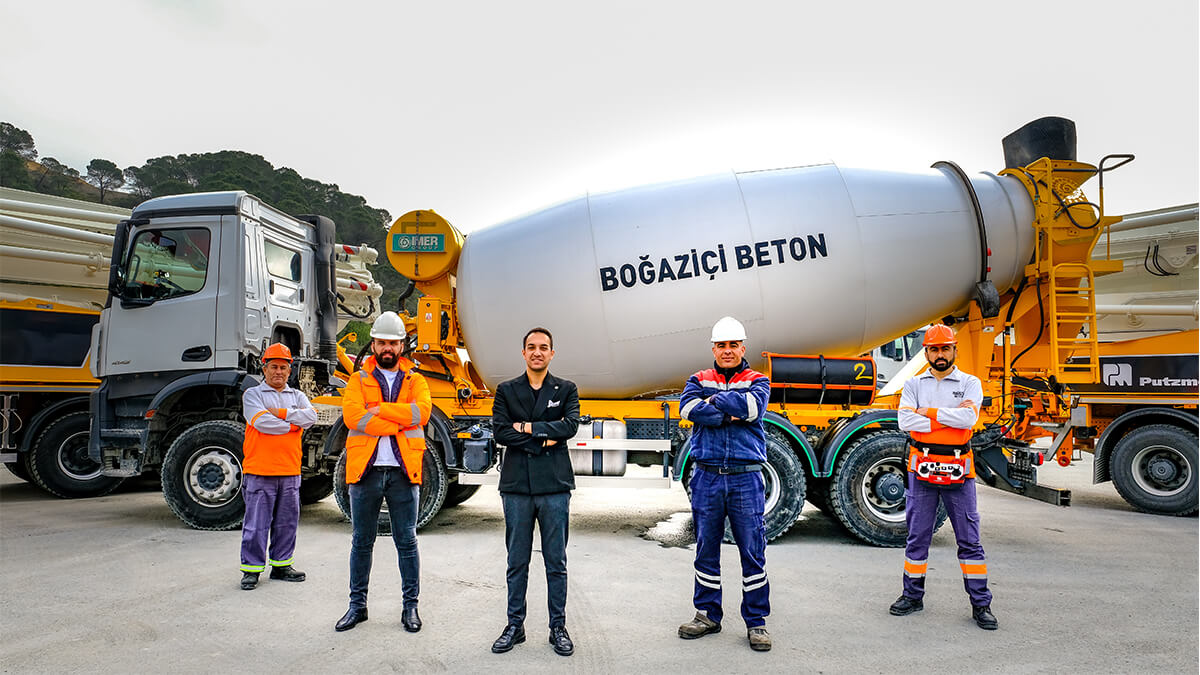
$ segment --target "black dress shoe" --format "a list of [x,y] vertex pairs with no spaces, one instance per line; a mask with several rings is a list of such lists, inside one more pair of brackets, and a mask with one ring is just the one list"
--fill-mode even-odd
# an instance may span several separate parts
[[889,610],[890,614],[897,616],[902,616],[923,610],[923,600],[910,598],[902,595],[897,601],[890,606]]
[[996,630],[998,627],[998,623],[995,617],[990,610],[990,605],[974,606],[972,612],[973,618],[979,627],[986,630]]
[[357,624],[368,620],[368,613],[366,607],[359,608],[351,607],[339,621],[335,624],[335,630],[340,632],[354,628]]
[[557,626],[550,629],[549,642],[553,647],[555,652],[563,656],[569,656],[573,654],[574,648],[573,643],[566,630],[565,626]]
[[405,630],[409,632],[418,632],[422,626],[422,622],[418,614],[416,606],[409,608],[405,608],[402,613],[402,624]]
[[525,642],[526,638],[525,632],[523,626],[519,625],[510,624],[505,627],[502,633],[494,642],[491,648],[492,653],[504,653],[510,651],[517,644]]
[[245,572],[240,583],[241,590],[253,590],[257,586],[259,579],[259,573],[249,572]]
[[305,581],[306,577],[305,573],[294,569],[291,565],[279,567],[272,567],[269,577],[275,580],[280,580],[292,582],[301,582]]

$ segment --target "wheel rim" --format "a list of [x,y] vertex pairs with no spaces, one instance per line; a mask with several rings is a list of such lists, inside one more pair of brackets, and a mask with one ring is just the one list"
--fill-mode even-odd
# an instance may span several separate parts
[[765,504],[764,513],[771,513],[780,500],[780,491],[778,487],[780,483],[780,478],[777,470],[771,463],[765,463],[762,472],[764,478]]
[[242,467],[236,456],[219,446],[206,446],[193,453],[186,464],[187,489],[192,500],[199,505],[208,508],[217,508],[230,502],[239,493],[242,482]]
[[88,453],[88,431],[81,431],[67,437],[60,445],[56,454],[57,465],[61,473],[76,481],[86,481],[94,479],[100,476],[102,467],[99,463],[92,461]]
[[1169,497],[1179,494],[1188,488],[1193,476],[1192,468],[1186,457],[1173,447],[1162,445],[1150,445],[1139,450],[1132,460],[1133,478],[1141,490],[1158,497]]
[[860,485],[860,496],[862,502],[873,516],[890,523],[904,522],[905,516],[905,475],[904,468],[896,458],[885,458],[877,461],[868,468]]

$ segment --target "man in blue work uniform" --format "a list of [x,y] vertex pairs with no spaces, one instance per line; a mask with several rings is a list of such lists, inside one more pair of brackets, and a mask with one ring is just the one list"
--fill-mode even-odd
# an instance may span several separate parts
[[713,327],[711,338],[715,367],[695,373],[687,381],[680,402],[680,417],[693,423],[690,458],[694,465],[690,486],[694,522],[697,539],[694,594],[695,618],[679,627],[679,637],[692,640],[721,630],[722,608],[721,597],[720,552],[727,516],[741,557],[743,598],[740,611],[747,627],[750,647],[757,652],[771,650],[771,639],[765,627],[765,618],[769,613],[769,585],[765,569],[765,485],[761,470],[767,459],[762,416],[767,407],[771,386],[766,376],[751,369],[744,358],[746,334],[743,325],[732,317],[723,317]]

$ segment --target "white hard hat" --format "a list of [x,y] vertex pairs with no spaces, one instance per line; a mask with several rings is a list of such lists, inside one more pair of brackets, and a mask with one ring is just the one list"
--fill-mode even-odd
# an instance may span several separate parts
[[746,340],[746,333],[743,325],[737,320],[732,317],[726,316],[717,321],[712,328],[711,339],[712,342],[730,341],[742,341]]
[[370,337],[385,340],[404,340],[406,337],[406,332],[403,320],[394,311],[385,311],[375,320],[370,331]]

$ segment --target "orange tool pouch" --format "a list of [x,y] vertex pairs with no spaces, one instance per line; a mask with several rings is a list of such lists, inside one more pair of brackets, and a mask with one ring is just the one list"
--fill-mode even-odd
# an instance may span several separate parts
[[913,441],[908,468],[915,474],[916,479],[935,485],[952,485],[961,484],[972,475],[972,456],[969,445],[965,444],[958,446],[920,443]]

